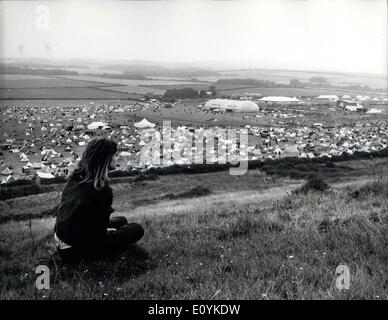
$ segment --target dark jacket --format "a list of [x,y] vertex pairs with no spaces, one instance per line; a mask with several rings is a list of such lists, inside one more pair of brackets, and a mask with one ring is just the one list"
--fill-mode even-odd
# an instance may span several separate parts
[[74,247],[87,248],[99,246],[106,238],[110,215],[115,210],[111,207],[113,199],[112,189],[107,185],[99,191],[96,190],[92,182],[79,184],[83,177],[81,173],[75,171],[67,183],[62,193],[61,203],[58,208],[56,222],[54,229],[59,239]]

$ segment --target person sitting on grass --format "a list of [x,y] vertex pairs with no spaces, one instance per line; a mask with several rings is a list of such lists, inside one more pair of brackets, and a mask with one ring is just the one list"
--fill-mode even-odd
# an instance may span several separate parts
[[114,211],[111,206],[113,199],[112,189],[109,185],[108,171],[116,168],[117,143],[110,139],[98,137],[93,139],[88,143],[79,163],[69,177],[66,185],[62,193],[61,201],[58,208],[54,230],[54,240],[60,256],[64,262],[80,261],[84,258],[102,258],[124,252],[133,244],[143,237],[144,233],[142,226],[136,223],[129,223],[125,217],[109,217]]

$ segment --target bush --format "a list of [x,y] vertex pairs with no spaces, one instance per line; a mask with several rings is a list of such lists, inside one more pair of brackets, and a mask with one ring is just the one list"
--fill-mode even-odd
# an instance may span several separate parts
[[283,224],[277,222],[261,216],[253,218],[254,217],[244,215],[239,217],[236,222],[232,224],[229,228],[222,228],[216,237],[220,240],[228,240],[236,238],[242,238],[249,237],[253,233],[261,232],[259,233],[269,232],[273,233],[282,232],[284,228]]
[[38,194],[42,192],[41,187],[35,184],[30,184],[32,185],[27,185],[15,186],[11,188],[4,188],[2,187],[0,195],[0,200],[5,200],[13,198],[21,197],[26,196],[33,194]]
[[0,194],[0,199],[1,201],[9,199],[27,196],[35,194],[47,193],[48,192],[62,191],[63,187],[63,184],[41,185],[32,184],[30,185],[26,185],[16,186],[5,188],[2,186]]
[[44,185],[59,184],[68,182],[67,181],[67,177],[65,176],[56,176],[56,177],[48,179],[41,179],[41,184]]
[[388,196],[388,188],[384,188],[387,186],[385,182],[384,186],[384,182],[380,181],[375,181],[364,185],[350,194],[354,199],[358,199],[362,200],[365,199],[370,196],[374,196],[383,195]]
[[315,191],[322,192],[328,189],[329,185],[325,182],[321,176],[317,174],[311,174],[307,179],[306,183],[297,192],[307,193],[311,191]]
[[134,176],[140,174],[140,171],[136,170],[117,170],[113,171],[110,171],[109,174],[109,178],[114,178],[125,177]]
[[178,89],[175,88],[166,90],[163,96],[163,99],[183,99],[198,98],[199,96],[198,91],[191,88],[184,88]]
[[[210,194],[210,189],[200,186],[196,186],[188,191],[180,193],[177,194],[172,196],[172,198],[176,199],[183,198],[191,198],[203,196]],[[170,200],[171,198],[171,196],[169,194]]]
[[35,183],[34,180],[30,179],[19,179],[3,184],[2,183],[2,187],[11,187],[27,185],[31,185]]
[[149,173],[143,174],[145,173],[140,173],[139,175],[135,177],[134,181],[136,182],[141,181],[153,180],[157,180],[159,178],[157,174],[153,173]]
[[325,165],[326,168],[336,168],[335,164],[332,162],[327,162]]

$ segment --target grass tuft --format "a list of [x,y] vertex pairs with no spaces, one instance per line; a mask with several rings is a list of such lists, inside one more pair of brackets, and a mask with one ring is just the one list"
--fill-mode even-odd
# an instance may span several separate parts
[[305,194],[311,191],[323,192],[324,191],[330,188],[329,187],[329,186],[319,174],[312,174],[307,177],[307,180],[305,184],[298,190],[295,192],[300,192]]

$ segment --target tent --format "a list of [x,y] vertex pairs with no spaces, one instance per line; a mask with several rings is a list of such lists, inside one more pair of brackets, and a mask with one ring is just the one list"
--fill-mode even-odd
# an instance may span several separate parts
[[381,109],[377,109],[373,108],[371,109],[365,113],[372,114],[378,114],[382,113],[382,110]]
[[108,127],[106,123],[100,122],[93,122],[86,126],[89,130],[102,129],[106,129],[104,128]]
[[287,155],[292,156],[297,156],[299,155],[299,151],[297,145],[289,145],[285,147],[285,150],[284,150]]
[[37,174],[39,178],[47,179],[54,178],[54,175],[48,172],[42,172],[39,171],[35,173]]
[[337,100],[340,98],[336,95],[320,95],[316,97],[316,99],[331,100]]
[[151,128],[155,127],[155,124],[148,121],[148,120],[144,118],[139,122],[138,122],[133,125],[137,128],[143,129],[144,128]]
[[300,102],[300,100],[295,97],[277,96],[265,96],[267,97],[260,98],[259,101],[268,102],[281,102],[285,103],[292,102]]
[[345,108],[345,110],[350,111],[355,111],[362,110],[363,108],[363,106],[358,104],[354,105],[347,105]]
[[205,104],[204,109],[208,109],[215,110],[215,109],[222,110],[227,110],[235,112],[258,112],[259,108],[257,104],[251,101],[247,100],[239,100],[219,99],[214,99],[207,101]]
[[127,157],[131,156],[131,153],[129,152],[123,151],[119,153],[119,156],[123,157]]
[[12,169],[11,171],[8,167],[4,169],[1,173],[3,175],[11,175],[13,173]]
[[14,179],[10,174],[8,177],[7,175],[7,178],[2,180],[1,184],[7,183],[13,181],[15,181],[15,177]]

